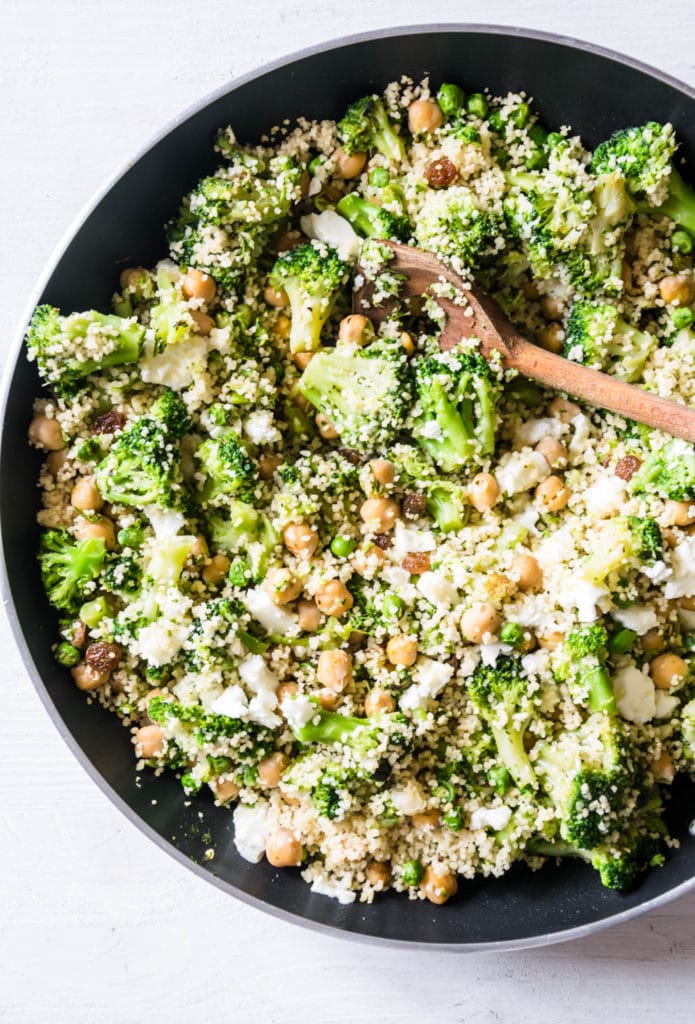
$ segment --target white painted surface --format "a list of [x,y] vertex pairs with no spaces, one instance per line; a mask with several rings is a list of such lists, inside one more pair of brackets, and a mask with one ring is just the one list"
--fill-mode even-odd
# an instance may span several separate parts
[[[239,905],[174,863],[124,820],[84,774],[65,747],[36,698],[3,621],[0,626],[4,731],[0,759],[0,1020],[13,1024],[71,1024],[272,1022],[465,1022],[469,1024],[535,1024],[539,1021],[650,1024],[656,1019],[678,1024],[694,1020],[695,894],[595,938],[519,955],[462,957],[367,947],[306,932]],[[425,4],[404,0],[219,0],[215,2],[124,0],[109,4],[85,0],[3,0],[0,22],[0,197],[3,234],[0,303],[0,350],[4,356],[32,284],[63,231],[95,188],[170,118],[196,98],[266,60],[344,32],[426,21],[470,20],[523,25],[573,35],[611,46],[695,83],[692,0],[566,0],[491,0],[484,6],[435,0]]]

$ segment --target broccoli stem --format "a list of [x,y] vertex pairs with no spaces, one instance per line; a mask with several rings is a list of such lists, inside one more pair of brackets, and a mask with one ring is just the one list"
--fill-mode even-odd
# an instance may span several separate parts
[[692,234],[695,234],[695,192],[683,179],[674,166],[671,172],[669,183],[669,193],[665,202],[655,210],[651,207],[649,212],[654,212],[668,217]]

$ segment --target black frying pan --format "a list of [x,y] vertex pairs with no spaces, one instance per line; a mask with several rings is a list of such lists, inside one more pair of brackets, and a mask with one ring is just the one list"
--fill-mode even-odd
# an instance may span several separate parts
[[[3,585],[12,628],[40,696],[62,735],[88,772],[131,821],[175,857],[228,892],[252,904],[305,923],[368,937],[468,950],[530,946],[575,937],[658,905],[695,886],[695,838],[688,835],[688,824],[695,816],[695,790],[683,783],[675,786],[668,812],[673,833],[682,840],[663,869],[651,872],[633,893],[621,896],[602,888],[590,867],[571,861],[533,873],[521,864],[502,878],[461,883],[457,898],[441,908],[388,893],[369,906],[357,903],[347,906],[314,894],[295,871],[277,872],[269,864],[250,865],[234,849],[231,814],[202,795],[187,808],[180,785],[173,776],[156,779],[146,770],[137,786],[129,732],[97,705],[89,706],[64,669],[57,667],[49,650],[56,634],[55,617],[42,595],[35,557],[38,542],[36,481],[41,457],[26,446],[26,431],[39,385],[35,370],[20,354],[8,367],[0,471],[0,511],[6,574]],[[61,248],[32,300],[56,304],[65,310],[107,307],[121,268],[134,264],[151,265],[166,252],[162,226],[196,180],[215,168],[212,141],[216,129],[231,122],[242,141],[253,141],[284,117],[336,118],[350,101],[407,73],[415,79],[429,72],[435,85],[446,79],[474,91],[488,85],[494,93],[527,90],[548,126],[571,124],[591,146],[617,128],[653,118],[674,123],[692,174],[695,162],[695,91],[653,70],[598,48],[537,33],[480,26],[431,26],[381,32],[315,48],[249,75],[200,103],[167,129],[91,204]],[[214,860],[203,859],[208,848],[215,849]]]

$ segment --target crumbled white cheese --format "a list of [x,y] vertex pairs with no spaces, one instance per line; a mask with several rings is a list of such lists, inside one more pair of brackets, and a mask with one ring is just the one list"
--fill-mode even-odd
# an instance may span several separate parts
[[675,547],[671,553],[672,576],[664,588],[664,596],[668,599],[695,595],[695,536],[688,536]]
[[655,713],[654,717],[657,719],[670,718],[676,710],[679,704],[679,698],[661,689],[656,689],[655,694]]
[[547,676],[550,669],[550,655],[547,650],[539,649],[539,650],[528,653],[521,658],[522,669],[529,675]]
[[501,491],[505,494],[509,495],[529,490],[534,487],[549,475],[549,465],[542,453],[526,448],[521,451],[511,453],[502,459],[495,471],[495,476]]
[[423,425],[420,429],[420,433],[423,438],[434,440],[439,440],[443,437],[441,425],[435,420],[430,420]]
[[665,562],[659,560],[650,565],[645,565],[641,566],[641,572],[650,579],[653,583],[658,584],[663,583],[672,576],[672,570],[667,566]]
[[659,620],[658,616],[653,607],[635,605],[624,609],[616,609],[613,613],[613,617],[623,626],[628,629],[634,630],[638,635],[643,635],[652,629],[658,626]]
[[329,897],[338,900],[339,903],[346,905],[355,901],[356,894],[353,890],[349,889],[347,885],[336,880],[328,878],[324,876],[319,876],[313,880],[311,887],[311,891],[317,894]]
[[619,712],[625,720],[638,724],[644,724],[654,718],[656,711],[656,700],[655,687],[650,677],[635,666],[628,666],[617,671],[613,678],[613,689]]
[[167,664],[173,660],[179,652],[188,635],[190,624],[173,621],[167,618],[161,618],[156,621],[141,628],[134,646],[136,652],[152,666],[161,666]]
[[440,572],[434,571],[428,571],[421,574],[416,584],[418,590],[427,600],[436,605],[452,606],[458,602],[459,594],[454,584]]
[[257,410],[249,414],[244,424],[244,431],[246,435],[253,444],[259,445],[278,443],[281,439],[281,433],[275,425],[272,412],[268,410]]
[[253,863],[259,863],[265,852],[266,845],[270,831],[269,808],[266,803],[259,803],[253,806],[238,804],[233,813],[234,831],[234,843],[240,855],[245,859]]
[[287,694],[281,704],[281,709],[290,727],[294,729],[300,729],[305,726],[315,718],[320,712],[320,708],[305,695],[298,695],[294,696]]
[[206,365],[208,342],[203,336],[194,336],[180,342],[169,345],[160,353],[156,355],[145,354],[140,362],[141,378],[147,383],[164,385],[180,392],[191,385],[195,379],[201,375]]
[[269,728],[278,728],[283,722],[275,712],[278,704],[276,693],[280,681],[267,666],[262,656],[257,653],[248,657],[240,663],[238,669],[239,675],[248,688],[254,695],[248,706],[248,714],[250,719]]
[[398,813],[405,815],[413,815],[425,809],[426,803],[422,789],[416,781],[410,780],[403,785],[391,790],[389,795],[391,802]]
[[471,830],[476,830],[489,827],[494,831],[498,831],[507,825],[511,817],[511,809],[505,806],[492,808],[479,808],[473,811],[470,818],[469,826]]
[[310,238],[315,239],[333,247],[337,252],[341,259],[348,261],[356,261],[359,257],[362,246],[362,240],[354,230],[349,222],[333,210],[326,210],[318,214],[310,214],[300,218],[301,231]]
[[249,613],[269,632],[285,635],[291,635],[298,632],[297,617],[289,612],[274,604],[267,592],[261,586],[247,592],[244,600]]
[[565,584],[559,587],[558,594],[558,601],[564,609],[576,609],[579,622],[593,622],[600,616],[597,610],[597,604],[609,596],[608,588],[595,585],[585,580],[578,579],[574,576],[569,576]]
[[500,654],[510,651],[509,646],[501,643],[494,643],[490,644],[479,644],[481,660],[483,664],[489,666],[495,664]]
[[590,513],[597,518],[604,518],[620,510],[624,502],[627,482],[618,476],[610,474],[604,474],[584,492],[585,505]]
[[233,718],[245,718],[248,713],[248,700],[243,688],[236,683],[225,688],[221,695],[212,703],[211,710],[215,713],[227,716]]
[[543,418],[533,419],[522,422],[517,428],[514,435],[514,439],[517,444],[525,446],[534,446],[547,436],[558,438],[565,428],[565,424],[557,417],[547,417]]
[[409,552],[427,552],[436,549],[436,539],[429,530],[421,530],[406,526],[402,521],[398,519],[393,534],[392,546],[390,552],[396,561],[400,562]]
[[582,453],[586,440],[590,437],[591,429],[591,420],[583,413],[579,413],[572,419],[573,435],[569,445],[568,452],[572,458]]
[[405,690],[400,699],[400,707],[405,710],[414,710],[425,706],[428,701],[437,696],[453,676],[453,667],[446,663],[439,662],[427,657],[421,656],[417,661],[411,672],[414,683]]
[[156,505],[148,505],[144,509],[154,531],[156,539],[159,540],[175,536],[183,526],[185,522],[183,514],[173,509],[164,509]]

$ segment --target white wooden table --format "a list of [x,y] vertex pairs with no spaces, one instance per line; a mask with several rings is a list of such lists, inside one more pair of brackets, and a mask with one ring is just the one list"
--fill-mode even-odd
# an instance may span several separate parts
[[[684,1024],[695,1019],[695,894],[636,921],[585,940],[523,954],[460,956],[374,948],[306,932],[240,905],[180,867],[127,823],[90,781],[62,743],[34,694],[3,619],[0,624],[3,736],[0,758],[0,1020],[13,1024],[137,1024],[303,1021],[465,1022],[469,1024],[535,1024],[539,1020]],[[196,98],[261,62],[344,32],[427,21],[473,20],[548,29],[611,46],[695,83],[695,33],[692,0],[525,0],[489,0],[485,7],[432,0],[425,5],[404,0],[266,0],[124,0],[109,4],[86,0],[3,0],[0,19],[0,201],[1,205],[0,351],[4,357],[33,283],[58,239],[93,190],[161,125]]]

